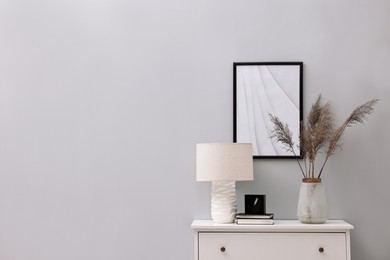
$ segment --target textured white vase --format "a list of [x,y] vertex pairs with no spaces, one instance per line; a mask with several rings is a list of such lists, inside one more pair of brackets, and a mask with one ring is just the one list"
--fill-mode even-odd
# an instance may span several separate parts
[[235,181],[212,181],[211,204],[211,212],[212,218],[215,223],[233,223],[234,221],[237,209],[236,194],[235,185]]
[[320,179],[310,179],[305,181],[305,178],[301,184],[298,204],[297,215],[298,219],[303,223],[312,224],[321,224],[326,222],[327,218],[327,206],[325,190],[323,184]]

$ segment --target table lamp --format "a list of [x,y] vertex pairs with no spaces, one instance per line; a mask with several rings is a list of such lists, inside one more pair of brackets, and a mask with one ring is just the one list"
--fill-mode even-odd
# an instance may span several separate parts
[[203,143],[196,146],[196,181],[212,181],[211,200],[211,214],[212,218],[215,223],[230,223],[234,222],[237,206],[235,184],[236,181],[242,181],[253,180],[253,164],[252,145],[241,143]]

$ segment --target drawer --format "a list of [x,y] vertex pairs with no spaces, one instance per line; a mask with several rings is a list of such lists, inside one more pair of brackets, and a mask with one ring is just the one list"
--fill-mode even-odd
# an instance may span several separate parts
[[347,260],[346,233],[215,233],[199,232],[198,241],[198,254],[199,260],[298,260]]

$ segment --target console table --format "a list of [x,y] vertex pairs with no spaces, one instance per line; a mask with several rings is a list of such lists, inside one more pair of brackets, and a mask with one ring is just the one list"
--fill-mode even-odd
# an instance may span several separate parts
[[275,220],[275,225],[248,225],[226,224],[214,224],[212,220],[194,220],[191,226],[194,232],[194,248],[195,260],[256,260],[261,259],[284,260],[288,259],[297,260],[351,260],[350,247],[350,231],[354,227],[342,220],[329,220],[324,224],[303,224],[296,220]]

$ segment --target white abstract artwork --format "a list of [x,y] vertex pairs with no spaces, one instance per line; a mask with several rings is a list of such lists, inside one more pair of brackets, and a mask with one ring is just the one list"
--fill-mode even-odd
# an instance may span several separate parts
[[[293,141],[297,146],[299,142],[300,122],[302,117],[301,108],[302,80],[302,62],[287,62],[283,63],[234,63],[234,94],[235,98],[234,102],[234,141],[240,143],[252,143],[254,158],[269,157],[293,157],[294,153],[286,151],[283,145],[270,138],[273,127],[273,123],[270,121],[269,114],[279,117],[283,122],[287,123],[293,134]],[[295,152],[297,156],[301,155],[298,147],[296,147]]]

